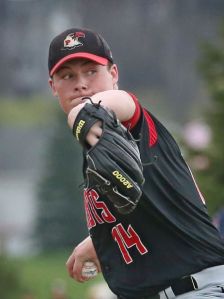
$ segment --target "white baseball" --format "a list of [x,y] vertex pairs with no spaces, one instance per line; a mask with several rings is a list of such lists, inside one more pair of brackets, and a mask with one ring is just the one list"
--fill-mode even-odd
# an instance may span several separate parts
[[82,276],[85,278],[90,279],[95,277],[98,273],[97,267],[96,267],[95,263],[91,262],[92,261],[88,261],[84,263],[82,270]]

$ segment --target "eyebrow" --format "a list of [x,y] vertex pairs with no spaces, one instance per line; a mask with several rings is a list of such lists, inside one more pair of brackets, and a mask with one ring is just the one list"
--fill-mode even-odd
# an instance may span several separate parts
[[91,60],[88,60],[84,61],[82,65],[91,64],[97,65],[98,63],[95,62]]
[[[81,66],[85,66],[89,64],[92,65],[90,64],[96,65],[98,64],[93,61],[89,60],[84,60],[81,64]],[[70,66],[65,64],[60,67],[58,71],[59,72],[62,70],[66,69],[70,69]]]
[[[98,63],[93,62],[95,61],[87,60],[83,60],[85,61],[81,62],[81,66],[86,66],[84,65],[92,64],[96,65]],[[64,67],[70,68],[69,67],[69,66],[64,65]]]
[[69,69],[71,67],[64,65],[63,65],[58,69],[58,73],[59,72],[64,69]]

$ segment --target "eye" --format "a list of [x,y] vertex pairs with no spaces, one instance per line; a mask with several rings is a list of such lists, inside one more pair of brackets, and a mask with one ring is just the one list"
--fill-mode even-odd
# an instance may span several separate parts
[[72,78],[72,74],[68,73],[62,75],[62,79],[67,80],[71,79]]
[[91,76],[92,75],[96,73],[97,71],[94,69],[89,70],[87,71],[87,75]]

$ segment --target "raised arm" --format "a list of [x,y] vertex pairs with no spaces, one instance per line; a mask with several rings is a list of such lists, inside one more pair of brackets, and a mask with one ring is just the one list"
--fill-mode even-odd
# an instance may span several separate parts
[[[101,92],[94,94],[91,98],[94,103],[98,103],[100,100],[102,106],[107,107],[115,112],[115,113],[117,117],[121,122],[124,121],[129,120],[133,115],[135,111],[135,104],[132,98],[127,92],[120,90],[109,90],[107,91]],[[70,112],[68,116],[68,123],[71,129],[73,125],[76,117],[78,113],[83,107],[86,104],[84,103],[88,100],[84,100],[84,102],[73,108]]]

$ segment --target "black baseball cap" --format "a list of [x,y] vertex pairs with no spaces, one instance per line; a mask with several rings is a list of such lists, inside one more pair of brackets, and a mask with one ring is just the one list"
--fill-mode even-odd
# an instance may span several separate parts
[[77,58],[86,58],[90,60],[94,61],[102,65],[106,65],[110,62],[113,63],[112,53],[107,43],[100,34],[94,32],[88,29],[74,28],[66,30],[55,37],[52,41],[49,48],[48,66],[50,77],[59,69],[61,65],[70,60]]

